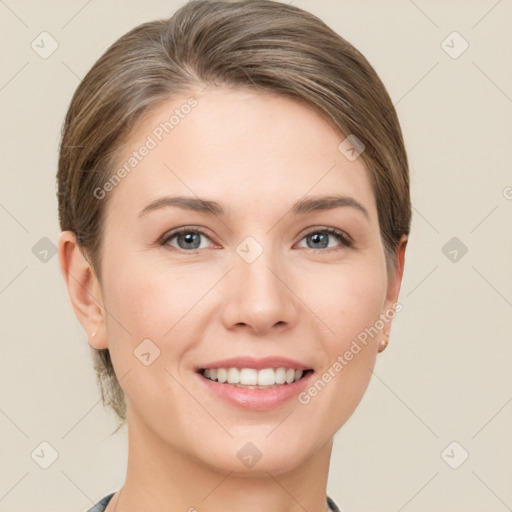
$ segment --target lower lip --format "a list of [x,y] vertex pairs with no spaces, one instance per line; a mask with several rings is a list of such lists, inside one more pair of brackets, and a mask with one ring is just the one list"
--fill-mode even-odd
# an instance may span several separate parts
[[260,411],[277,407],[295,398],[308,384],[314,373],[309,371],[304,377],[297,381],[290,384],[284,384],[273,388],[263,389],[255,389],[238,387],[225,383],[220,383],[207,378],[197,372],[199,378],[209,389],[214,394],[232,404],[249,410]]

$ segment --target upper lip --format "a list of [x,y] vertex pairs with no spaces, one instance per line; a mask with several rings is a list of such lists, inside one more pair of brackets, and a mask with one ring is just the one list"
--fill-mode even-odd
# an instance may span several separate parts
[[260,358],[246,356],[236,357],[210,362],[196,367],[195,370],[197,371],[205,369],[228,368],[249,368],[258,369],[273,368],[281,368],[300,370],[306,370],[311,369],[311,367],[291,359],[279,356],[271,356]]

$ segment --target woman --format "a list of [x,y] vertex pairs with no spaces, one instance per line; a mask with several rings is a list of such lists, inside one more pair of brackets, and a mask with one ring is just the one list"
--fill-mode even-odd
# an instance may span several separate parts
[[75,312],[89,338],[105,404],[111,406],[128,429],[128,468],[122,489],[105,497],[89,511],[123,512],[245,510],[320,512],[339,509],[326,493],[333,437],[354,411],[367,388],[378,352],[386,347],[393,318],[400,307],[398,300],[411,214],[407,157],[396,112],[383,84],[364,56],[312,14],[295,7],[267,0],[231,2],[201,0],[187,3],[169,19],[142,24],[119,39],[99,59],[76,90],[64,123],[58,170],[58,193],[60,222],[59,261]]

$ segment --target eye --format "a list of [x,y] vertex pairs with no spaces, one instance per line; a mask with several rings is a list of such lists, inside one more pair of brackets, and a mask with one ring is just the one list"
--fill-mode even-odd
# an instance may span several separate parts
[[[183,227],[164,234],[159,243],[163,246],[168,245],[174,248],[188,252],[196,251],[209,247],[209,243],[201,244],[202,238],[211,241],[210,237],[202,230],[194,227]],[[315,250],[332,249],[336,250],[336,243],[330,243],[334,240],[338,242],[338,247],[353,247],[353,240],[345,232],[332,228],[317,228],[304,236],[301,240],[306,240],[307,248]],[[176,245],[170,242],[176,240]]]
[[304,236],[301,241],[305,240],[311,244],[307,244],[307,248],[314,249],[330,249],[336,246],[336,244],[330,244],[330,240],[334,239],[337,240],[340,246],[349,247],[353,247],[353,242],[348,235],[341,231],[333,228],[322,228],[311,231]]
[[[209,240],[211,239],[206,235],[206,233],[196,228],[184,227],[175,230],[169,233],[166,233],[160,241],[160,245],[170,245],[178,249],[184,250],[188,252],[204,248],[209,246],[201,245],[201,236]],[[174,239],[176,239],[177,247],[169,242]]]

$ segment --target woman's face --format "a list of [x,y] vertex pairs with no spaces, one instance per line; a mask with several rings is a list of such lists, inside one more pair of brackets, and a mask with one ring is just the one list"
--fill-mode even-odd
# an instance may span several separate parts
[[[213,467],[235,472],[283,472],[295,467],[326,445],[353,412],[367,388],[381,335],[363,335],[390,311],[397,299],[400,277],[388,281],[375,201],[363,158],[349,158],[338,148],[344,138],[314,111],[287,98],[210,87],[205,93],[184,96],[154,110],[139,123],[121,157],[118,168],[128,163],[119,183],[103,187],[108,202],[102,264],[102,298],[106,311],[104,335],[91,339],[97,349],[108,347],[127,399],[129,427],[134,434]],[[294,374],[276,368],[304,370],[302,380],[265,389],[246,388],[205,378],[200,369],[218,369],[212,375],[224,380],[222,368],[245,368],[242,382],[272,382]],[[346,198],[330,204],[309,202],[328,196]],[[262,457],[254,466],[244,456]],[[226,377],[232,382],[238,371],[228,370]]]

